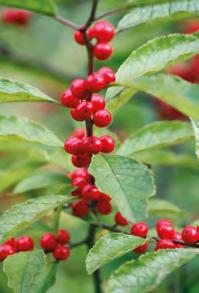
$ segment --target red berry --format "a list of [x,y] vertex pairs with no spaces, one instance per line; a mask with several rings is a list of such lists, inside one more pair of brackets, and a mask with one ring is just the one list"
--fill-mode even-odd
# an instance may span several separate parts
[[60,246],[56,248],[53,253],[54,258],[59,261],[66,260],[70,255],[70,251],[69,247],[65,246]]
[[70,141],[68,148],[70,154],[76,155],[80,155],[85,153],[86,149],[84,144],[82,140],[77,138],[74,138],[74,139]]
[[78,217],[82,218],[88,215],[89,211],[89,206],[87,202],[88,201],[83,200],[79,200],[75,202],[71,205],[71,206],[73,214]]
[[92,103],[87,101],[83,101],[81,102],[80,102],[76,109],[73,109],[71,110],[71,114],[74,119],[78,121],[82,121],[90,119],[93,112]]
[[175,247],[175,245],[172,240],[168,239],[160,239],[157,243],[155,247],[155,251],[157,251],[161,249],[174,249]]
[[86,180],[90,179],[89,178],[89,174],[87,169],[83,168],[78,168],[80,169],[77,169],[73,172],[70,174],[70,177],[73,179],[77,177],[81,177],[85,179]]
[[79,100],[73,96],[71,91],[72,90],[69,89],[65,90],[61,96],[61,101],[62,105],[66,106],[64,107],[72,108],[76,108],[79,103]]
[[118,211],[115,215],[115,223],[120,226],[127,226],[128,224],[128,222],[126,218],[119,212]]
[[4,244],[0,246],[0,261],[1,261],[5,260],[8,256],[13,254],[15,253],[15,249],[10,245],[6,244]]
[[79,168],[85,167],[84,168],[88,167],[91,161],[91,156],[87,155],[89,154],[86,154],[77,156],[73,155],[71,159],[73,165]]
[[[177,232],[175,232],[173,240],[177,240],[182,241],[182,237],[181,233]],[[184,245],[173,242],[175,243],[175,247],[178,248],[183,248],[184,246]]]
[[61,244],[65,244],[69,242],[70,240],[70,236],[68,232],[69,231],[67,231],[63,229],[59,229],[57,238],[57,242]]
[[111,201],[112,198],[107,194],[101,192],[100,194],[100,198],[99,196],[100,200],[107,201]]
[[148,228],[147,224],[143,222],[139,222],[139,223],[134,224],[131,229],[131,234],[137,236],[144,238],[146,237],[148,232]]
[[70,193],[72,194],[70,195],[77,196],[81,197],[81,188],[78,188],[74,190]]
[[101,96],[97,95],[93,95],[91,100],[93,108],[93,112],[95,112],[99,110],[103,110],[105,107],[105,101]]
[[111,122],[112,121],[112,117],[109,111],[105,110],[100,110],[95,113],[94,112],[93,118],[94,124],[99,127],[104,127],[108,126]]
[[17,251],[30,251],[34,249],[34,243],[31,237],[27,236],[23,236],[19,237],[16,241],[16,247]]
[[84,129],[82,128],[77,128],[72,134],[72,136],[77,137],[75,138],[83,139],[86,135],[86,133]]
[[103,76],[106,84],[107,86],[110,83],[115,82],[116,79],[115,74],[111,68],[107,67],[103,67],[97,72]]
[[83,187],[83,186],[87,184],[87,181],[82,177],[77,177],[72,180],[72,185],[78,187],[80,191]]
[[102,75],[101,75],[97,73],[89,75],[86,81],[86,86],[87,90],[93,93],[96,93],[102,90],[103,88],[104,90],[105,85],[105,81]]
[[112,40],[115,34],[115,30],[112,24],[106,21],[102,21],[104,20],[98,22],[93,26],[93,30],[92,34],[94,38],[95,38],[100,42],[106,43]]
[[2,20],[6,23],[11,23],[16,24],[22,26],[26,26],[29,21],[31,17],[31,13],[27,11],[19,9],[14,9],[10,8],[12,9],[4,9],[2,12]]
[[112,206],[109,201],[105,200],[99,200],[96,205],[96,209],[99,214],[106,215],[110,214],[112,211]]
[[101,136],[100,139],[102,143],[102,147],[101,152],[106,153],[110,153],[114,150],[115,144],[115,143],[112,137],[107,135],[103,135],[105,136]]
[[48,252],[53,251],[56,249],[57,245],[57,240],[55,236],[51,233],[46,233],[44,234],[43,234],[40,240],[40,245],[44,250],[44,251]]
[[76,140],[76,138],[71,136],[72,137],[68,137],[66,141],[64,143],[64,148],[66,152],[71,153],[71,142],[72,144],[73,140]]
[[192,226],[187,226],[183,229],[182,234],[182,238],[186,244],[187,243],[190,244],[195,244],[193,243],[197,242],[198,238],[198,233],[197,228],[196,228]]
[[96,186],[89,184],[85,185],[82,189],[82,195],[84,199],[89,200],[95,200],[99,199],[100,195],[100,191],[96,188]]
[[105,60],[109,58],[112,54],[113,50],[111,45],[104,43],[99,43],[95,45],[94,50],[94,56],[99,60]]
[[158,221],[156,225],[156,229],[157,233],[160,238],[172,239],[174,238],[175,230],[172,223],[170,221],[166,220],[162,220]]
[[[79,44],[81,45],[85,45],[86,44],[85,41],[83,33],[81,31],[77,30],[76,32],[75,30],[74,37],[75,41]],[[88,40],[91,40],[92,38],[92,30],[90,27],[87,31],[87,36]]]
[[84,146],[86,150],[87,153],[92,154],[99,154],[97,153],[101,152],[102,147],[102,143],[100,139],[94,136],[88,136],[90,137],[86,137],[83,142],[84,142]]
[[15,241],[14,237],[11,237],[11,238],[7,240],[7,241],[2,244],[5,245],[9,245],[12,246],[16,251],[16,239]]
[[73,80],[71,84],[71,91],[74,96],[78,98],[84,98],[86,94],[85,82],[86,81],[81,78],[77,78]]
[[138,254],[142,254],[143,253],[147,250],[148,246],[148,240],[145,244],[141,245],[135,249],[133,251]]

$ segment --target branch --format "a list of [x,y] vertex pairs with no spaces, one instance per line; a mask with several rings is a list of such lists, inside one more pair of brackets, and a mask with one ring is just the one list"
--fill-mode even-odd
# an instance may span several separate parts
[[124,12],[130,9],[130,7],[126,7],[124,8],[120,8],[109,11],[100,15],[96,17],[95,16],[95,21],[98,20],[99,20],[105,17],[120,13]]
[[54,19],[65,26],[66,26],[74,30],[79,30],[79,26],[72,22],[73,21],[68,20],[61,16],[57,15],[53,17]]

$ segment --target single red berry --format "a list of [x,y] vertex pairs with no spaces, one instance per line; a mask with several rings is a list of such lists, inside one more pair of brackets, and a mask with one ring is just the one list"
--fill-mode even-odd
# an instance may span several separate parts
[[101,152],[102,147],[102,143],[100,139],[94,136],[88,136],[90,137],[86,137],[83,141],[84,145],[84,147],[87,153],[92,154],[99,154],[97,153]]
[[138,254],[142,254],[143,253],[147,250],[148,246],[148,240],[147,242],[142,245],[141,245],[135,249],[133,251]]
[[17,251],[30,251],[34,249],[34,243],[31,237],[24,235],[26,236],[22,236],[17,239],[16,240],[16,247]]
[[76,155],[80,155],[85,153],[86,151],[85,144],[84,146],[83,140],[76,138],[75,138],[70,141],[68,149],[70,154]]
[[[174,237],[173,240],[175,240],[182,241],[182,237],[181,233],[175,231]],[[184,248],[184,245],[180,244],[174,242],[176,248]]]
[[109,111],[105,110],[100,110],[95,113],[94,112],[93,118],[94,124],[99,127],[104,127],[108,126],[111,122],[112,121],[112,117]]
[[96,188],[96,186],[89,184],[85,185],[82,189],[82,195],[84,199],[89,200],[95,200],[99,199],[100,195],[100,191]]
[[183,229],[182,234],[182,238],[186,244],[187,243],[190,244],[195,244],[193,243],[197,242],[198,238],[198,233],[197,228],[196,228],[192,226],[187,226]]
[[56,249],[57,245],[57,240],[54,234],[50,233],[45,233],[45,235],[44,233],[40,239],[40,245],[44,250],[44,251],[48,252],[53,251]]
[[126,218],[119,212],[118,211],[115,215],[115,219],[114,217],[115,221],[115,223],[120,226],[127,226],[128,224],[128,222]]
[[16,239],[15,241],[14,237],[11,237],[11,238],[7,240],[7,241],[2,244],[5,245],[9,245],[12,246],[16,251]]
[[61,102],[63,106],[70,108],[75,108],[77,107],[79,103],[79,99],[73,96],[71,90],[72,89],[68,89],[66,90],[65,90],[61,96]]
[[[86,44],[84,36],[82,32],[78,30],[76,31],[75,31],[74,35],[74,39],[77,43],[81,45],[85,45]],[[88,41],[89,40],[93,39],[92,38],[92,28],[89,28],[87,31],[86,35],[87,34]]]
[[85,154],[77,156],[73,155],[71,159],[73,165],[79,168],[85,167],[84,168],[88,167],[91,161],[91,156],[87,154]]
[[97,95],[93,95],[91,100],[93,108],[93,112],[95,112],[99,110],[103,110],[105,107],[105,101],[101,96]]
[[69,247],[65,246],[60,246],[56,248],[53,253],[54,258],[58,261],[60,261],[68,259],[68,258],[70,255],[70,251]]
[[112,211],[112,206],[109,201],[105,200],[99,200],[96,205],[96,209],[99,214],[106,215],[110,214]]
[[71,91],[74,96],[78,98],[84,98],[86,94],[85,80],[81,78],[77,78],[73,80],[71,84]]
[[115,82],[116,78],[115,74],[111,68],[107,67],[103,67],[97,72],[100,74],[104,77],[105,83],[107,86],[110,83]]
[[68,137],[66,141],[64,143],[64,148],[66,152],[71,153],[71,148],[70,150],[71,144],[71,142],[77,138],[70,136],[72,137]]
[[157,251],[161,249],[174,249],[175,247],[175,245],[172,240],[168,239],[160,239],[157,243],[155,247],[155,251]]
[[15,25],[23,26],[27,25],[31,17],[31,13],[25,10],[19,9],[14,9],[10,8],[12,9],[4,9],[2,12],[2,18],[3,22],[8,23],[17,24]]
[[89,178],[89,174],[87,169],[83,168],[79,168],[77,169],[70,174],[70,177],[73,179],[77,177],[81,177],[85,179],[86,180],[90,179]]
[[86,200],[79,200],[75,202],[71,205],[71,206],[73,214],[78,217],[82,218],[88,215],[89,211],[89,206]]
[[15,249],[10,245],[6,244],[4,244],[0,246],[0,261],[1,261],[5,260],[8,256],[13,254],[15,253]]
[[104,89],[105,87],[105,81],[102,75],[98,74],[99,73],[95,73],[90,75],[89,75],[86,81],[86,86],[87,90],[93,93],[96,93]]
[[102,147],[101,152],[106,153],[110,153],[114,150],[115,144],[115,143],[112,137],[108,135],[103,135],[105,136],[101,136],[100,139],[102,143]]
[[60,244],[65,244],[69,242],[70,240],[70,234],[68,233],[69,232],[63,229],[59,229],[57,237],[57,242]]
[[72,133],[72,137],[73,136],[77,138],[82,139],[86,136],[86,131],[82,128],[78,128]]
[[80,191],[83,187],[83,186],[87,184],[87,181],[82,177],[77,177],[72,180],[72,185],[78,187]]
[[101,21],[98,22],[94,24],[93,28],[93,32],[92,33],[93,37],[97,39],[98,41],[99,42],[106,43],[111,41],[115,35],[115,29],[112,24],[106,21],[101,20]]
[[170,221],[166,220],[159,220],[156,225],[156,229],[157,233],[160,238],[172,239],[174,238],[175,230],[172,223]]
[[73,109],[71,110],[71,114],[74,119],[78,121],[82,121],[90,119],[93,112],[92,103],[87,101],[83,101],[81,102],[80,102],[76,109]]
[[100,195],[99,199],[105,201],[111,201],[112,199],[109,195],[101,192]]
[[141,222],[134,224],[131,228],[131,234],[137,236],[144,238],[146,237],[148,232],[148,228],[147,224],[143,222]]
[[99,43],[94,46],[94,56],[99,60],[107,60],[112,54],[113,50],[111,45],[104,43]]

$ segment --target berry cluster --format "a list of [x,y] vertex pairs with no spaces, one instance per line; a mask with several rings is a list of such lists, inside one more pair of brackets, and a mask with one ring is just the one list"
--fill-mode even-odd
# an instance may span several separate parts
[[4,23],[14,24],[20,26],[26,26],[30,20],[31,16],[31,13],[25,10],[19,9],[15,9],[9,8],[11,9],[3,9],[1,12],[1,18]]

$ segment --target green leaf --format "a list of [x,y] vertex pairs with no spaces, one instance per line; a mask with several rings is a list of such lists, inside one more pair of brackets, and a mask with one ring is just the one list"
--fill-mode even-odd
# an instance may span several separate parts
[[44,270],[46,263],[46,257],[43,251],[41,250],[33,250],[35,251],[27,252],[21,252],[8,257],[4,262],[3,266],[3,270],[7,276],[8,278],[8,286],[13,289],[14,292],[19,293],[25,293],[30,292],[31,285],[34,281],[37,275],[38,274]]
[[0,103],[17,102],[21,102],[25,101],[32,102],[52,102],[57,103],[57,101],[51,98],[37,89],[29,85],[24,84],[17,81],[7,79],[3,78],[0,78]]
[[156,216],[161,216],[169,214],[174,215],[179,215],[177,216],[184,214],[185,212],[178,207],[172,203],[168,201],[160,199],[150,199],[148,203],[148,210],[151,215]]
[[152,172],[144,165],[140,164],[134,160],[129,158],[120,156],[112,155],[105,155],[99,156],[93,158],[91,165],[92,173],[96,179],[97,185],[103,192],[110,194],[110,195],[120,211],[128,220],[135,221],[141,219],[146,216],[146,203],[147,199],[151,197],[155,192],[155,188],[153,180]]
[[15,188],[14,192],[17,193],[21,193],[33,190],[44,188],[51,186],[52,186],[55,184],[65,183],[66,185],[70,183],[70,180],[65,176],[61,174],[50,171],[45,172],[41,171],[35,173],[21,181]]
[[148,292],[156,288],[167,275],[171,273],[176,269],[189,261],[196,256],[199,252],[197,249],[177,249],[173,250],[166,249],[168,250],[162,250],[155,252],[151,252],[144,255],[139,258],[139,259],[127,262],[120,267],[117,271],[113,273],[106,287],[106,292],[109,293],[120,293],[118,292],[133,293]]
[[194,131],[196,142],[196,155],[198,159],[199,157],[199,122],[195,121],[192,119],[191,118],[192,126]]
[[178,121],[169,121],[167,122],[155,122],[147,125],[128,137],[118,151],[118,154],[123,155],[132,155],[132,154],[144,151],[148,151],[152,149],[161,148],[169,146],[174,145],[187,141],[191,140],[194,138],[192,129],[190,124]]
[[14,138],[19,140],[20,141],[22,140],[46,145],[56,147],[63,147],[63,144],[61,140],[51,131],[42,125],[25,118],[13,116],[8,116],[0,115],[0,141],[1,139],[5,140],[9,140]]
[[159,1],[160,3],[154,4],[151,5],[151,3],[148,5],[134,9],[124,16],[120,21],[117,28],[117,31],[120,32],[127,29],[133,28],[141,24],[148,24],[148,22],[161,20],[164,19],[173,19],[178,18],[176,19],[184,18],[191,15],[197,15],[199,11],[199,1],[197,0],[187,0],[185,1],[173,1],[175,2],[168,1],[165,3],[161,3],[162,1]]
[[12,0],[0,0],[0,4],[13,7],[25,9],[37,12],[42,14],[46,14],[47,15],[52,16],[56,14],[56,8],[52,0]]
[[64,196],[59,195],[53,196],[45,196],[32,199],[28,200],[24,202],[11,207],[10,209],[3,213],[0,219],[0,242],[2,242],[6,239],[29,226],[38,219],[44,215],[51,210],[56,208],[63,204],[68,202],[71,198]]
[[90,250],[86,258],[86,267],[89,274],[91,274],[98,269],[112,260],[123,255],[128,252],[145,243],[146,239],[130,235],[123,234],[119,233],[107,233],[99,239],[96,243]]

